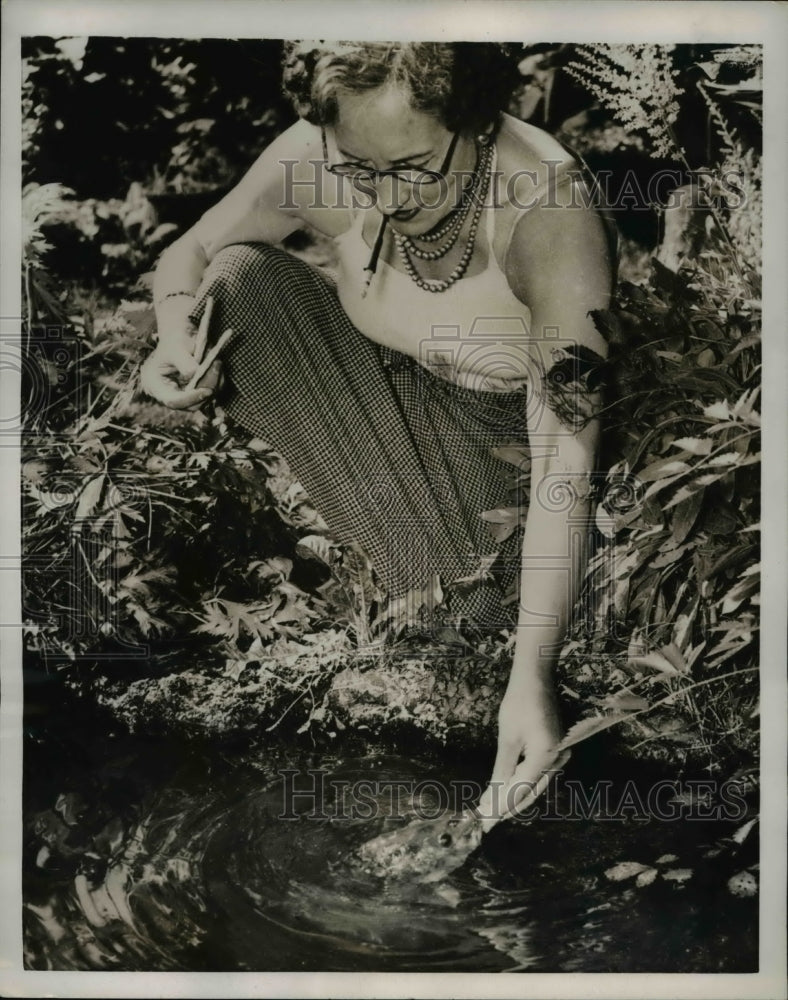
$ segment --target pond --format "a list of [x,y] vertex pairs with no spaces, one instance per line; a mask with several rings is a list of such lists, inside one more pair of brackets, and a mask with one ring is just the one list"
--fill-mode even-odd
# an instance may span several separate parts
[[[320,752],[246,740],[212,743],[107,733],[106,724],[71,718],[68,726],[27,725],[25,752],[24,922],[26,968],[42,970],[221,971],[325,971],[744,972],[757,970],[757,898],[746,886],[734,895],[727,881],[733,876],[754,879],[758,830],[743,811],[727,817],[677,807],[691,802],[693,791],[674,789],[672,820],[643,813],[659,775],[614,762],[576,748],[574,759],[541,801],[537,818],[502,822],[455,868],[427,881],[372,873],[357,863],[357,850],[370,839],[456,804],[469,778],[483,779],[482,766],[456,760],[451,766],[427,752],[395,754],[357,744],[343,751]],[[605,795],[593,801],[603,775]]]

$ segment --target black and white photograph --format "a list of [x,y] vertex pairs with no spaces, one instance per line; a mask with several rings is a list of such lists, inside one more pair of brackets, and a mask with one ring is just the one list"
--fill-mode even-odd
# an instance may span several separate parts
[[12,1],[3,6],[3,251],[2,578],[2,995],[12,996],[785,996],[785,459],[786,7],[762,3],[275,3],[262,0],[73,5]]

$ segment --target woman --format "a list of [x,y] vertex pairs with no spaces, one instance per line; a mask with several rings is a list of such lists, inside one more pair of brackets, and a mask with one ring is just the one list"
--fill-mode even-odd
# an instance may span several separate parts
[[[285,80],[301,119],[267,148],[236,188],[163,254],[153,284],[160,342],[143,368],[142,387],[169,406],[188,408],[202,404],[217,387],[218,364],[193,391],[180,387],[195,369],[193,337],[207,294],[215,301],[211,329],[237,334],[223,357],[228,415],[281,450],[337,537],[363,545],[392,597],[425,584],[435,572],[445,582],[479,576],[462,608],[476,624],[502,626],[500,592],[518,574],[521,595],[511,676],[499,710],[498,753],[483,805],[491,817],[505,815],[537,776],[561,736],[552,674],[580,576],[597,440],[596,421],[572,418],[586,410],[587,360],[601,361],[606,347],[589,314],[608,305],[612,281],[607,239],[600,220],[587,204],[575,161],[545,132],[504,114],[512,78],[501,46],[476,43],[291,43],[286,46]],[[498,545],[480,514],[508,504],[512,468],[490,449],[511,444],[531,446],[531,483],[526,528]],[[301,226],[334,237],[339,258],[335,281],[273,246]],[[514,794],[491,798],[500,782]]]

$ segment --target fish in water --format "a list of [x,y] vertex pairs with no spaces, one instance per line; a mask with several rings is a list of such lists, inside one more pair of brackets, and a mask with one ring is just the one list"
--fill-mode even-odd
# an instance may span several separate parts
[[[478,809],[468,809],[461,813],[449,812],[437,818],[412,822],[403,828],[383,834],[366,842],[355,852],[354,859],[362,871],[377,876],[391,878],[408,877],[422,883],[436,882],[461,865],[480,844],[484,833],[506,816],[499,811],[492,817],[483,818]],[[512,808],[512,814],[523,812],[544,792],[554,773],[564,766],[570,756],[570,750],[561,747],[555,749],[550,758],[541,762],[541,772],[537,780],[525,781],[519,767],[512,780],[524,784],[528,790]],[[533,764],[520,765],[529,769],[524,773],[532,774]]]
[[434,819],[417,820],[400,829],[380,835],[364,843],[354,855],[360,869],[368,874],[389,878],[410,878],[423,883],[435,882],[462,865],[465,860],[481,843],[483,830],[481,817],[474,811],[468,810],[459,814],[452,812]]

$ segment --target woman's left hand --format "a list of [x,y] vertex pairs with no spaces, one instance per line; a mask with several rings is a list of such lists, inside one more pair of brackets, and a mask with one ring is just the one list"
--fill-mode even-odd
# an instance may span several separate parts
[[533,788],[545,769],[550,767],[556,757],[555,751],[562,735],[558,716],[554,686],[550,680],[534,679],[527,683],[510,684],[500,706],[498,718],[498,747],[492,776],[478,806],[485,832],[506,816],[512,814]]

